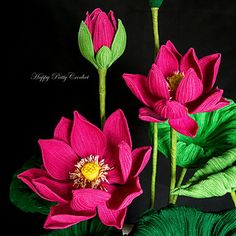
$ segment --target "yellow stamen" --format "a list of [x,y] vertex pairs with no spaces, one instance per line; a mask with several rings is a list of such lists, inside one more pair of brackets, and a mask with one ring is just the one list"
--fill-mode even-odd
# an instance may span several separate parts
[[171,91],[175,91],[177,88],[180,82],[184,76],[184,74],[182,73],[176,72],[178,73],[176,73],[173,75],[167,78],[168,82],[169,88]]
[[91,162],[89,163],[85,163],[81,169],[81,171],[83,175],[87,180],[92,181],[98,177],[100,169],[101,169],[99,165],[95,163]]

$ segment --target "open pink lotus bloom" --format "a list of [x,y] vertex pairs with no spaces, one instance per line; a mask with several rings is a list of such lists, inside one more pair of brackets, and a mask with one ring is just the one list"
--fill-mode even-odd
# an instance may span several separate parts
[[193,137],[197,134],[198,127],[197,123],[192,118],[188,117],[188,113],[192,114],[202,112],[208,112],[216,110],[229,104],[229,102],[223,98],[222,99],[223,90],[213,87],[215,83],[221,59],[221,54],[214,54],[198,59],[193,48],[190,48],[185,55],[181,55],[169,40],[165,45],[161,46],[160,50],[153,65],[147,77],[139,74],[123,74],[123,77],[127,85],[137,98],[147,106],[140,109],[139,112],[139,119],[150,122],[162,122],[168,120],[170,126],[179,132],[187,136]]
[[85,23],[87,26],[91,34],[95,53],[97,53],[99,49],[103,46],[111,47],[117,28],[117,22],[114,16],[114,15],[113,11],[109,11],[108,15],[99,8],[96,8],[90,15],[87,11],[86,16]]
[[51,207],[50,212],[43,227],[50,229],[58,229],[65,228],[85,220],[95,217],[97,211],[99,217],[103,224],[121,229],[123,225],[127,210],[127,206],[137,197],[142,193],[138,175],[144,168],[149,160],[151,151],[151,147],[140,147],[132,151],[132,143],[126,118],[121,110],[116,110],[107,120],[104,126],[103,132],[98,128],[89,122],[77,112],[74,112],[74,121],[62,117],[55,130],[53,139],[43,140],[39,140],[42,153],[43,165],[42,169],[32,168],[18,175],[19,178],[41,197],[49,201],[59,203],[55,206]]

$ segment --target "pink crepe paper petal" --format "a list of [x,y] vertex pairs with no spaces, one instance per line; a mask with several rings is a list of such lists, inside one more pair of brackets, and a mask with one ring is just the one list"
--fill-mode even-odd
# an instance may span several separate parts
[[[110,166],[114,168],[108,172],[107,179],[110,184],[122,184],[124,183],[123,176],[121,170],[121,168],[119,164],[114,165]],[[120,160],[117,157],[118,161]]]
[[134,95],[143,103],[148,106],[150,106],[155,102],[155,98],[149,92],[147,83],[148,83],[147,79],[144,75],[136,74],[128,74],[126,73],[122,76],[126,83],[126,84]]
[[182,56],[178,51],[174,45],[169,39],[166,43],[166,47],[173,53],[179,62],[180,62],[180,61],[182,57]]
[[101,158],[104,154],[104,153],[106,146],[106,138],[105,136],[100,129],[95,126],[89,122],[82,116],[77,112],[74,112],[74,121],[71,134],[71,145],[73,149],[82,159],[91,155],[99,155]]
[[111,210],[107,208],[106,204],[104,204],[99,206],[98,207],[98,214],[100,219],[103,224],[109,226],[113,226],[117,228],[117,229],[121,229],[123,228],[125,216],[126,216],[127,208],[126,208],[119,210]]
[[48,139],[50,140],[39,140],[38,142],[40,146],[44,165],[49,175],[58,180],[65,180],[69,178],[69,173],[74,170],[74,166],[78,160],[78,158],[76,154],[73,150],[69,145],[62,141],[53,139]]
[[76,211],[78,212],[73,211],[68,205],[63,204],[59,204],[50,208],[50,213],[47,218],[45,222],[44,227],[46,229],[60,229],[67,228],[82,221],[84,221],[92,218],[96,216],[96,209],[89,209],[81,211]]
[[147,146],[143,146],[145,147],[140,147],[133,150],[132,155],[132,160],[133,158],[132,164],[132,168],[130,176],[130,178],[137,177],[143,170],[146,166],[150,159],[152,148],[153,147]]
[[168,121],[170,126],[180,133],[187,136],[194,137],[195,137],[198,129],[198,125],[195,120],[194,120],[188,116],[183,117],[178,119],[169,119],[169,121]]
[[166,100],[162,99],[155,103],[154,109],[158,116],[162,117],[162,119],[167,119],[172,118],[174,119],[186,116],[187,114],[187,108],[176,101],[170,100]]
[[199,62],[202,72],[203,76],[202,83],[203,81],[204,90],[205,92],[209,92],[211,90],[215,83],[219,68],[221,60],[221,54],[211,54],[213,55],[206,56],[199,60]]
[[66,142],[68,144],[70,144],[70,135],[72,127],[73,122],[70,120],[64,117],[63,116],[57,125],[54,131],[54,139],[56,139]]
[[108,201],[107,205],[109,209],[114,210],[120,210],[127,207],[129,205],[130,205],[133,200],[137,197],[143,193],[142,189],[139,182],[139,178],[137,177],[130,180],[124,185],[113,188],[112,195],[111,199]]
[[93,209],[99,205],[103,204],[104,203],[110,199],[111,195],[109,192],[104,191],[96,189],[86,188],[88,189],[78,189],[73,191],[73,195],[70,206],[73,210],[77,211],[89,209]]
[[230,104],[231,103],[224,98],[221,98],[221,99],[215,106],[211,108],[211,111],[214,111],[222,108]]
[[166,78],[172,75],[179,70],[179,64],[177,59],[173,53],[164,45],[162,45],[156,58],[155,63],[159,69],[163,74],[165,78]]
[[168,99],[170,98],[170,94],[168,89],[168,85],[166,80],[163,75],[161,71],[157,66],[156,64],[153,64],[148,76],[148,86],[150,90],[150,91],[154,97]]
[[114,13],[111,9],[108,14],[108,16],[113,25],[113,26],[116,31],[117,27],[117,22],[114,16]]
[[201,95],[203,91],[203,87],[202,82],[198,77],[194,70],[191,67],[186,73],[184,77],[180,82],[180,83],[177,88],[175,96],[175,99],[179,102],[183,104],[190,102],[196,99]]
[[191,68],[193,68],[194,69],[196,73],[200,80],[201,78],[202,80],[202,73],[200,68],[199,61],[193,48],[190,48],[184,56],[182,57],[180,65],[180,71],[185,73]]
[[142,107],[144,108],[140,108],[139,111],[139,119],[144,120],[142,121],[153,122],[163,122],[167,120],[165,119],[163,119],[157,115],[154,111],[147,107]]

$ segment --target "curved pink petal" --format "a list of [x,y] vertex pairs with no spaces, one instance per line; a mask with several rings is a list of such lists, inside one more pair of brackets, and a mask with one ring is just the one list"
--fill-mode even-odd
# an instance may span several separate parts
[[180,72],[184,72],[185,73],[191,68],[193,68],[194,69],[196,73],[200,80],[201,78],[202,80],[202,73],[200,68],[199,61],[193,48],[190,48],[184,56],[182,57],[180,65]]
[[211,111],[214,111],[222,108],[230,104],[230,102],[224,98],[222,97],[218,103],[213,107],[212,106]]
[[134,199],[143,193],[142,189],[140,185],[139,178],[137,177],[128,181],[125,185],[119,186],[114,187],[112,192],[112,196],[108,202],[107,203],[108,208],[112,210],[120,210],[129,206]]
[[148,78],[148,86],[150,91],[154,97],[168,99],[170,98],[170,93],[168,89],[168,86],[167,82],[159,68],[158,68],[156,64],[153,64],[151,70],[149,71]]
[[95,126],[89,122],[82,116],[77,112],[74,112],[74,121],[71,134],[71,138],[70,142],[73,149],[82,159],[91,155],[99,155],[101,158],[104,154],[104,153],[106,146],[106,138],[105,136],[100,129]]
[[155,103],[154,109],[158,116],[159,116],[163,119],[167,119],[172,118],[174,119],[186,116],[187,114],[187,108],[181,104],[176,101],[172,100],[166,100],[162,99],[164,100],[159,100],[159,101]]
[[174,45],[169,39],[166,43],[166,47],[173,53],[179,62],[180,62],[180,61],[182,57],[182,56],[178,51]]
[[84,221],[92,218],[96,216],[96,209],[90,209],[79,211],[73,211],[70,207],[69,205],[63,204],[59,204],[50,208],[50,212],[45,222],[44,227],[46,229],[60,229],[67,228],[82,221]]
[[69,145],[62,141],[53,139],[48,139],[50,140],[40,140],[38,141],[41,149],[44,166],[49,174],[50,175],[54,178],[60,180],[65,180],[69,178],[69,173],[74,170],[74,166],[78,160],[78,158],[76,154],[73,150]]
[[103,224],[109,226],[113,226],[117,228],[117,229],[121,229],[123,228],[125,216],[126,216],[127,208],[126,208],[119,210],[111,210],[107,208],[106,204],[103,204],[98,206],[98,214],[100,219]]
[[196,99],[201,95],[203,91],[203,87],[202,82],[198,77],[194,70],[191,67],[186,73],[184,77],[180,82],[180,83],[177,88],[175,96],[175,99],[179,102],[183,104],[190,102]]
[[144,75],[136,74],[128,74],[126,73],[122,75],[122,76],[126,83],[126,84],[134,95],[143,103],[148,106],[150,106],[155,102],[155,98],[151,95],[148,89],[148,83],[147,79]]
[[[114,168],[108,172],[107,179],[110,184],[123,184],[124,180],[123,182],[123,176],[121,170],[120,164],[118,162],[115,166],[111,166]],[[117,159],[119,160],[118,157]]]
[[94,28],[93,38],[93,42],[95,54],[102,46],[106,46],[110,48],[115,34],[115,30],[112,23],[108,17],[106,13],[102,12],[98,15]]
[[214,54],[212,55],[206,56],[199,60],[199,64],[201,68],[203,76],[202,80],[204,88],[204,91],[207,92],[211,90],[215,83],[219,68],[221,60],[221,54]]
[[142,107],[144,108],[140,108],[139,111],[139,119],[144,121],[151,122],[163,122],[167,119],[163,119],[157,115],[154,111],[147,107]]
[[113,25],[113,26],[116,31],[117,27],[117,22],[114,16],[114,13],[111,9],[108,14],[108,16]]
[[198,125],[195,120],[194,120],[188,116],[183,117],[178,119],[169,119],[169,121],[168,121],[170,126],[180,133],[187,136],[194,137],[195,137],[198,129]]
[[143,170],[146,166],[150,159],[152,148],[153,147],[147,146],[143,146],[145,147],[140,147],[133,150],[132,155],[132,160],[133,158],[132,164],[132,168],[130,176],[131,178],[133,177],[137,177]]
[[103,11],[99,8],[96,8],[90,15],[88,11],[86,14],[85,24],[88,26],[89,32],[90,30],[91,35],[93,35],[95,23],[97,19],[98,15]]
[[156,58],[155,63],[159,69],[163,74],[165,78],[166,78],[174,74],[174,73],[179,71],[179,64],[177,59],[173,53],[164,45],[162,45]]
[[66,142],[68,145],[70,142],[70,135],[72,127],[73,122],[70,120],[64,117],[63,116],[57,125],[54,131],[54,139],[56,139]]
[[77,211],[89,209],[93,209],[98,206],[104,203],[110,199],[111,195],[109,192],[103,191],[98,189],[94,189],[88,188],[86,189],[78,189],[73,191],[73,195],[70,206],[73,210]]

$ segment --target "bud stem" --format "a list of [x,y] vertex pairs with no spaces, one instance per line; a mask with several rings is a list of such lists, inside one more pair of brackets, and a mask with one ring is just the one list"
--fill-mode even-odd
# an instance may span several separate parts
[[155,56],[158,53],[160,45],[159,41],[159,37],[158,22],[158,14],[159,8],[155,7],[153,8],[151,8],[152,15],[153,31],[154,40],[155,50]]
[[231,194],[232,201],[234,202],[234,203],[236,209],[236,195],[235,191],[232,191]]

